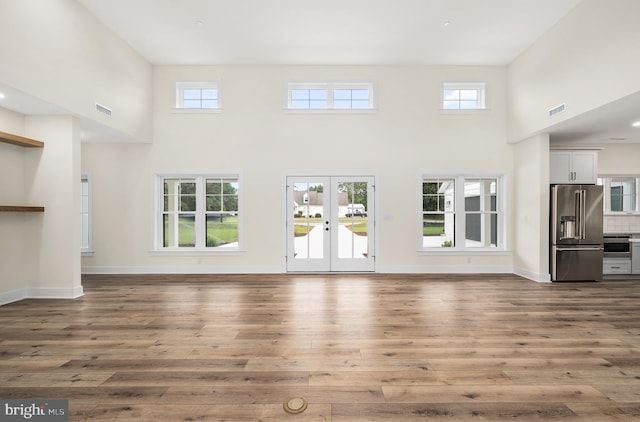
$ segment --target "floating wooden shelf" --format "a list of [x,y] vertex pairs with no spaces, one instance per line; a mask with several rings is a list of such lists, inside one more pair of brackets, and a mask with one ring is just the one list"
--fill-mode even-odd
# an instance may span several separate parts
[[0,131],[0,142],[2,142],[24,147],[31,148],[43,148],[44,144],[43,142],[15,135]]
[[42,206],[8,206],[0,205],[0,212],[44,212],[44,207]]

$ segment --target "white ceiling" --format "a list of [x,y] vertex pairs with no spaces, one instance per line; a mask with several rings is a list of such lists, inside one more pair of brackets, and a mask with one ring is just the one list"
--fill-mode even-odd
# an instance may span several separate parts
[[504,65],[509,63],[582,0],[248,0],[77,0],[153,64],[286,64],[337,65],[392,64],[473,65]]
[[[321,1],[295,0],[77,0],[109,28],[153,64],[279,64],[348,65],[426,64],[431,65],[507,65],[582,0],[325,0]],[[630,123],[640,118],[634,111],[640,109],[640,93],[560,124],[550,130],[552,142],[588,141],[592,142],[640,142],[640,129],[631,127]],[[0,102],[2,106],[26,114],[65,113],[55,107],[14,91],[10,97]],[[6,92],[12,88],[0,86]]]

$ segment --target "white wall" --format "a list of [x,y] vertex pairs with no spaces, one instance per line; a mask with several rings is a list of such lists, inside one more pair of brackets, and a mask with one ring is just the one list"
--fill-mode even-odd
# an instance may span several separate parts
[[550,281],[549,266],[549,164],[549,135],[539,135],[515,144],[515,192],[513,205],[515,209],[514,222],[515,249],[514,264],[516,273],[537,281]]
[[[601,144],[595,146],[603,149],[598,154],[598,173],[604,175],[640,175],[640,144]],[[594,144],[590,144],[587,146],[593,148]]]
[[[0,214],[0,304],[13,301],[24,297],[23,287],[36,280],[37,264],[31,249],[37,244],[38,240],[33,235],[31,228],[33,224],[38,224],[42,215],[34,214],[6,212]],[[0,177],[3,181],[0,185],[0,205],[26,205],[25,162],[26,158],[37,158],[38,151],[29,151],[17,146],[0,143]],[[0,108],[0,131],[11,133],[24,136],[25,126],[24,116],[5,109]]]
[[78,217],[79,213],[80,141],[78,126],[71,116],[25,116],[0,108],[0,131],[35,139],[45,143],[44,148],[26,148],[0,143],[0,176],[4,181],[0,186],[0,205],[24,205],[45,206],[45,213],[0,212],[0,304],[26,298],[43,298],[47,297],[72,298],[82,294],[80,275],[80,239]]
[[[75,0],[2,0],[0,4],[0,65],[0,82],[66,110],[71,114],[107,125],[123,133],[121,140],[130,138],[150,142],[152,131],[151,100],[151,66],[122,40],[118,38]],[[96,101],[114,110],[109,118],[95,111]]]
[[[367,66],[359,67],[329,66],[325,67],[261,66],[240,66],[156,67],[154,71],[154,140],[152,145],[131,145],[83,144],[82,170],[92,173],[95,256],[83,258],[83,272],[162,272],[166,271],[239,272],[284,271],[284,179],[286,175],[345,174],[373,175],[377,177],[378,219],[378,271],[511,271],[512,253],[490,255],[420,255],[416,252],[420,186],[419,177],[423,172],[504,173],[510,179],[513,168],[512,146],[506,143],[506,69],[502,67]],[[165,256],[151,253],[153,176],[157,172],[240,172],[243,180],[245,253],[235,256]],[[376,83],[378,107],[377,113],[347,114],[313,114],[289,113],[284,110],[286,81],[372,81]],[[223,110],[222,114],[185,114],[172,112],[174,83],[179,80],[204,80],[218,79],[222,80]],[[485,80],[488,85],[488,113],[462,115],[440,114],[440,83],[444,80]]]
[[[583,0],[575,8],[514,61],[509,65],[508,80],[509,102],[509,141],[516,142],[541,132],[552,125],[640,91],[640,57],[638,53],[640,0]],[[548,109],[566,103],[566,112],[552,117],[548,117]]]
[[25,163],[25,189],[29,204],[42,204],[46,208],[38,223],[31,227],[39,242],[29,246],[29,250],[37,257],[37,277],[29,286],[28,297],[79,297],[82,293],[80,274],[80,225],[79,221],[80,201],[80,136],[77,123],[72,116],[27,116],[25,133],[29,137],[46,143],[37,160],[29,156]]

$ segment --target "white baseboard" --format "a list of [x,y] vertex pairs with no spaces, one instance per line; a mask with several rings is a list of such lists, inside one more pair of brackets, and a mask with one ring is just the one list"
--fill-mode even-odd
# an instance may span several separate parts
[[74,288],[24,288],[8,292],[0,293],[0,306],[10,303],[26,299],[74,299],[83,296],[83,286],[78,286]]
[[528,279],[541,283],[551,283],[550,273],[536,273],[520,268],[515,268],[514,271],[515,274]]
[[381,273],[398,274],[410,273],[421,274],[474,274],[505,274],[514,273],[513,267],[509,266],[481,266],[466,265],[462,266],[382,266],[378,267],[377,272]]
[[11,291],[0,293],[0,306],[3,305],[21,300],[26,299],[27,297],[27,289],[20,289]]
[[261,267],[255,266],[246,267],[228,266],[132,266],[86,266],[81,269],[82,274],[183,274],[277,274],[286,272],[285,268],[278,266]]
[[[281,274],[286,273],[286,269],[282,266],[259,267],[253,266],[247,267],[225,266],[86,266],[82,268],[82,274],[90,275],[95,274]],[[471,274],[475,273],[482,274],[514,274],[514,268],[510,266],[479,266],[466,265],[462,266],[380,266],[376,269],[376,273],[405,274]],[[517,274],[527,278],[532,278],[523,274]]]

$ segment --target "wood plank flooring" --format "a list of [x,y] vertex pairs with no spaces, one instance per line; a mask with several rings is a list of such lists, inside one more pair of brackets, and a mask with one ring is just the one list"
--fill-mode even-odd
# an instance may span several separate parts
[[[320,421],[343,422],[386,421],[640,421],[640,281],[623,280],[583,283],[540,284],[511,275],[244,275],[84,276],[84,297],[74,300],[26,300],[0,307],[0,399],[68,399],[71,421]],[[283,402],[298,395],[310,403],[304,412],[294,416],[283,411]]]

